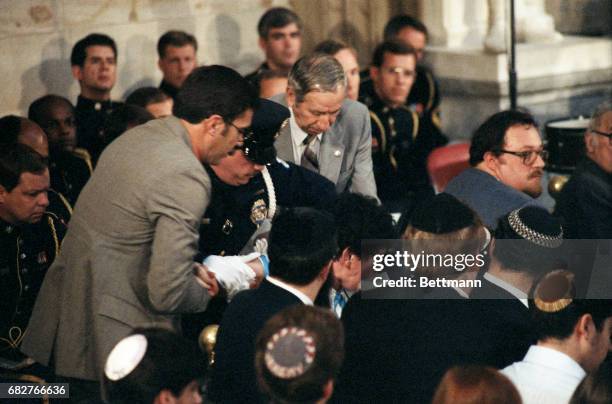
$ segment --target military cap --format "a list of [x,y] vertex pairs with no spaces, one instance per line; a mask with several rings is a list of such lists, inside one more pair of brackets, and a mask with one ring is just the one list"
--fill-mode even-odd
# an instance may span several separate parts
[[287,124],[290,114],[289,109],[278,103],[265,99],[260,99],[260,105],[254,114],[251,127],[252,133],[245,137],[242,149],[246,157],[250,160],[258,164],[269,164],[273,162],[276,156],[276,152],[274,148],[274,142],[282,126]]

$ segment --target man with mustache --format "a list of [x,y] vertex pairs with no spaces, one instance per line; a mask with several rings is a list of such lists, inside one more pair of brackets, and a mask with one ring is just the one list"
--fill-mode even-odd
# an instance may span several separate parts
[[511,211],[527,205],[541,206],[534,200],[542,193],[541,179],[545,163],[546,155],[535,119],[527,112],[515,110],[509,110],[496,113],[487,119],[474,133],[470,148],[470,168],[464,171],[452,180],[444,190],[454,196],[476,211],[485,225],[492,230],[496,229],[498,219]]

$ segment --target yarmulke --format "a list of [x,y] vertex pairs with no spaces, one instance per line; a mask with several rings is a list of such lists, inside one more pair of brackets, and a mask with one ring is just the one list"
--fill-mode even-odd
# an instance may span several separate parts
[[574,282],[575,274],[566,270],[555,270],[545,275],[538,283],[534,291],[534,305],[541,311],[549,313],[554,313],[562,310],[571,304],[575,296],[575,286]]
[[430,233],[439,234],[443,234],[453,232],[465,228],[474,224],[475,220],[475,214],[472,210],[450,194],[444,193],[440,193],[433,197],[433,198],[417,207],[413,213],[411,220],[411,225],[416,229]]
[[507,217],[507,221],[514,232],[520,237],[542,247],[551,248],[558,248],[563,242],[563,230],[558,220],[544,209],[533,206],[528,206],[512,211]]
[[309,369],[313,362],[316,354],[316,349],[314,339],[303,329],[295,327],[285,327],[276,333],[268,340],[264,357],[264,361],[268,370],[275,376],[282,379],[292,379],[298,377],[303,374]]
[[107,359],[105,366],[105,374],[108,379],[112,381],[118,381],[131,373],[136,368],[143,358],[147,350],[147,340],[145,336],[141,334],[134,334],[122,339],[112,350]]
[[244,139],[243,150],[246,156],[252,161],[259,164],[269,164],[273,162],[276,156],[274,146],[274,142],[281,127],[287,123],[290,116],[289,109],[278,103],[265,99],[260,99],[260,106],[254,113],[251,126],[252,134]]

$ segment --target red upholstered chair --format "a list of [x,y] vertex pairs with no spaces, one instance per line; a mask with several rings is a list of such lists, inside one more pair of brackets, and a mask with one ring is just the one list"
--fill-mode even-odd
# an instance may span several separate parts
[[436,193],[442,192],[450,180],[467,168],[469,168],[469,153],[470,143],[454,143],[434,149],[427,158],[427,170]]

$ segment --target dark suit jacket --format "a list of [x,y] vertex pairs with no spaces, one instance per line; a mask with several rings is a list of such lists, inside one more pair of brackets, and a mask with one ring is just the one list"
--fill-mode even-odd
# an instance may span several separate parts
[[209,396],[212,401],[222,403],[238,403],[257,402],[261,401],[257,387],[254,365],[256,337],[266,321],[284,308],[297,304],[302,304],[301,300],[291,293],[265,280],[257,289],[244,291],[236,295],[225,312],[219,330],[215,350],[215,363],[209,385]]
[[429,403],[436,387],[444,373],[451,366],[461,364],[483,364],[501,368],[519,358],[505,358],[503,353],[506,349],[504,335],[506,329],[497,324],[493,314],[488,307],[490,302],[483,300],[366,300],[359,292],[349,301],[342,314],[342,319],[345,329],[346,356],[338,381],[334,402]]
[[555,214],[564,218],[564,229],[567,238],[584,239],[612,239],[612,175],[607,173],[591,159],[586,158],[577,167],[572,177],[562,190],[555,208]]

